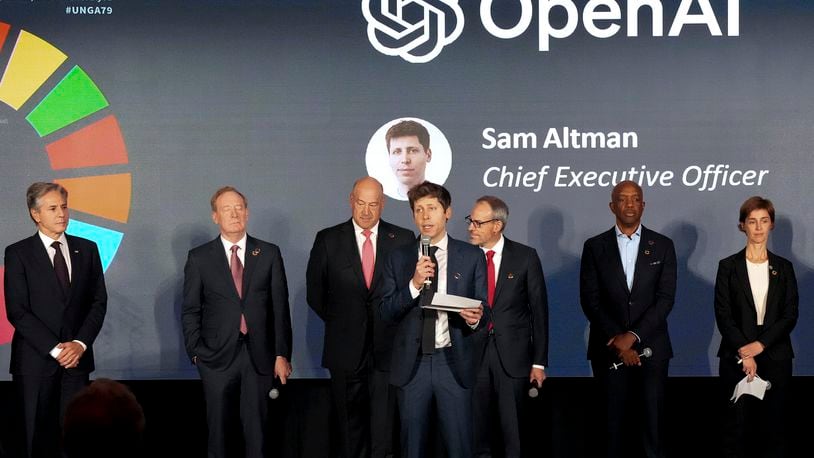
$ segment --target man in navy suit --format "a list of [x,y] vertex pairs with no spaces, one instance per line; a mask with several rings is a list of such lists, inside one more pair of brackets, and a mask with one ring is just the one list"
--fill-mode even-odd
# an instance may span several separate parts
[[69,219],[66,188],[54,183],[34,183],[27,190],[27,202],[30,216],[37,226],[37,234],[6,247],[4,281],[7,317],[15,329],[11,347],[10,370],[17,394],[23,405],[26,457],[59,457],[60,426],[67,404],[73,396],[88,384],[90,372],[94,370],[93,344],[101,329],[106,311],[107,295],[99,252],[94,242],[65,234]]
[[308,304],[325,322],[322,365],[330,370],[332,392],[339,432],[339,455],[346,458],[382,458],[393,455],[393,434],[396,412],[396,391],[389,383],[389,364],[395,326],[381,320],[378,310],[382,295],[384,266],[391,250],[415,240],[413,232],[386,222],[380,218],[385,202],[382,186],[375,178],[366,177],[356,181],[349,198],[352,217],[347,221],[318,232],[309,259],[306,278]]
[[[673,355],[666,319],[673,307],[676,285],[676,257],[673,242],[668,238],[642,226],[641,219],[645,205],[641,187],[633,181],[623,181],[613,188],[609,206],[617,221],[613,228],[586,241],[581,259],[580,294],[582,308],[590,323],[588,356],[606,404],[608,443],[608,456],[615,457],[627,456],[631,451],[624,448],[628,433],[638,433],[646,457],[664,457],[664,390],[668,373],[669,360]],[[645,348],[649,348],[653,354],[646,358],[639,358]]]
[[529,381],[541,386],[546,377],[545,373],[548,351],[548,306],[545,281],[539,257],[535,249],[508,239],[503,234],[508,220],[509,210],[505,202],[495,196],[483,196],[476,201],[470,215],[466,217],[471,243],[481,248],[487,261],[487,299],[491,309],[491,320],[486,347],[474,390],[473,405],[475,432],[475,456],[490,458],[493,436],[490,432],[493,417],[490,407],[493,400],[497,403],[499,422],[504,444],[503,457],[521,457],[520,419]]
[[[383,301],[380,308],[383,319],[397,323],[391,365],[390,382],[397,386],[401,422],[402,454],[404,458],[423,457],[426,453],[429,415],[435,398],[441,435],[450,457],[472,457],[471,389],[475,382],[477,365],[488,320],[483,304],[486,300],[486,263],[482,253],[477,247],[448,237],[445,225],[452,214],[450,193],[442,186],[425,181],[409,190],[408,197],[415,223],[421,235],[430,238],[429,256],[422,255],[419,242],[405,245],[392,252],[385,269]],[[439,293],[468,297],[482,302],[476,307],[463,309],[456,313],[421,308],[422,303],[430,302],[435,289]]]
[[220,235],[212,241],[190,250],[185,268],[182,319],[186,349],[202,380],[207,409],[208,439],[208,456],[223,458],[233,455],[234,445],[227,442],[227,433],[232,422],[241,421],[247,457],[262,457],[272,455],[266,442],[266,428],[268,416],[268,394],[277,376],[284,385],[291,372],[290,360],[292,340],[286,277],[279,247],[247,235],[246,230],[249,214],[246,198],[237,189],[227,186],[217,190],[210,200],[213,222],[219,226]]

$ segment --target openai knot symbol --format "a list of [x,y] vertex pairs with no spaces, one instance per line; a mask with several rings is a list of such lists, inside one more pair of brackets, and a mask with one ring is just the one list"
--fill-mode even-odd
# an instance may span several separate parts
[[437,57],[445,46],[455,41],[462,32],[464,24],[463,12],[457,0],[362,0],[362,8],[364,16],[368,23],[368,38],[374,48],[385,55],[398,56],[410,63],[426,63]]

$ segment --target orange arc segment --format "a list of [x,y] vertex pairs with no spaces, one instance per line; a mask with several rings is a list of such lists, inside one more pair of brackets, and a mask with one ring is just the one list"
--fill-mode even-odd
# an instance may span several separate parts
[[10,25],[6,23],[0,22],[0,52],[2,52],[3,46],[6,39],[9,31],[10,29]]
[[123,164],[128,162],[127,152],[120,128],[115,116],[111,115],[100,120],[67,136],[47,145],[46,149],[53,170]]
[[131,199],[131,173],[59,179],[53,180],[65,187],[69,193],[68,205],[70,209],[90,214],[123,223],[127,223],[128,219]]

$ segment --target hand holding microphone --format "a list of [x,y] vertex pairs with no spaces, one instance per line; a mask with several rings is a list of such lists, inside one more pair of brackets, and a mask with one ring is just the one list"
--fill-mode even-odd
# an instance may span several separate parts
[[[642,350],[642,351],[638,356],[641,358],[647,358],[652,356],[652,352],[651,348],[647,347]],[[623,366],[625,363],[622,361],[615,363],[608,368],[611,370],[618,370],[618,367]]]
[[[421,234],[421,250],[422,256],[430,257],[430,246],[431,240],[430,236],[425,235]],[[432,288],[432,280],[429,276],[424,278],[423,287],[426,291]]]
[[531,385],[528,391],[528,396],[531,398],[537,398],[539,395],[539,391],[540,387],[537,381],[535,380],[533,381],[532,381],[530,385]]

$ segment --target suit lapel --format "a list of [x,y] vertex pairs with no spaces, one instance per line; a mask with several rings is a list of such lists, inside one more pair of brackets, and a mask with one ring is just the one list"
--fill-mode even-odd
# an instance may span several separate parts
[[651,256],[656,249],[655,240],[652,239],[650,231],[648,230],[642,225],[636,261],[634,269],[634,275],[631,290],[631,292],[636,290],[637,285],[640,281],[640,277],[647,271],[646,267],[654,256]]
[[242,283],[242,290],[241,294],[245,297],[245,292],[249,290],[250,283],[260,257],[265,255],[258,246],[257,240],[247,235],[246,252],[244,255],[244,267]]
[[[366,289],[362,267],[361,259],[356,238],[355,226],[353,224],[351,219],[342,228],[343,235],[341,248],[341,255],[345,256],[348,263],[352,268],[354,274],[355,280],[361,287]],[[377,263],[379,256],[375,255]],[[374,277],[376,269],[374,265]],[[381,225],[379,230],[381,233]]]
[[504,243],[503,250],[501,254],[501,264],[496,279],[495,290],[492,307],[493,307],[499,302],[499,298],[509,272],[513,269],[514,254],[513,252],[514,244],[504,236]]
[[[455,263],[458,259],[456,241],[447,234],[448,239],[446,263],[446,290],[447,294],[452,294],[459,295],[458,291],[454,288],[458,285],[458,282],[452,281],[455,272],[459,272]],[[440,277],[440,271],[439,273],[439,279]]]
[[49,284],[50,282],[49,290],[59,291],[61,287],[58,282],[54,269],[53,264],[46,249],[41,240],[39,233],[35,233],[33,237],[29,239],[31,244],[31,251],[35,260],[40,267],[40,270],[44,273],[44,277]]
[[611,268],[614,272],[624,291],[626,291],[629,295],[630,291],[628,287],[620,254],[619,253],[619,249],[616,232],[614,228],[610,228],[612,229],[606,233],[605,241],[607,258]]
[[74,285],[79,285],[81,281],[83,281],[82,275],[84,274],[84,270],[81,266],[86,254],[80,250],[78,242],[72,237],[66,235],[67,245],[71,262],[70,288],[68,300],[65,302],[70,302],[70,301],[75,293],[79,288],[75,288]]
[[756,308],[746,265],[745,249],[738,253],[738,257],[735,263],[735,271],[743,290],[749,305],[749,312],[756,315]]
[[[229,260],[226,254],[220,235],[218,235],[214,241],[212,241],[210,246],[211,250],[211,257],[213,261],[213,266],[224,278],[227,283],[226,284],[231,286],[230,290],[234,295],[234,297],[239,298],[238,294],[233,281],[229,264]],[[244,269],[244,279],[245,277],[245,267]]]
[[769,264],[768,268],[769,272],[769,282],[767,294],[765,315],[764,316],[764,324],[774,322],[778,307],[777,303],[779,299],[778,295],[779,277],[785,273],[778,271],[779,264],[776,257],[773,253],[768,252],[768,258]]
[[373,276],[371,283],[371,285],[375,285],[378,280],[381,276],[384,268],[384,261],[386,258],[386,254],[391,251],[395,242],[395,235],[390,228],[389,224],[386,223],[380,219],[376,243],[376,251]]

